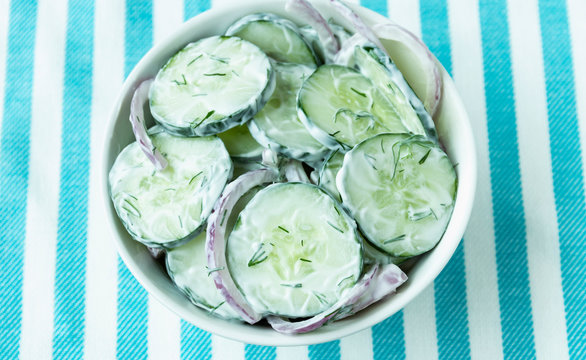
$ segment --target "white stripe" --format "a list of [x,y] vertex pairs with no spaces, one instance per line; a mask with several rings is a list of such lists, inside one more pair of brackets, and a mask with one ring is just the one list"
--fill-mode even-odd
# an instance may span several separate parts
[[149,295],[148,300],[148,358],[155,360],[169,360],[181,358],[180,343],[180,319],[174,314],[162,305],[160,302]]
[[22,329],[20,344],[20,357],[27,359],[51,358],[52,352],[55,267],[56,245],[59,201],[63,86],[63,77],[67,14],[67,1],[40,0],[38,4],[38,9],[34,59],[30,145],[30,153],[26,232],[24,256],[22,318]]
[[[567,0],[567,10],[572,46],[572,50],[574,70],[574,80],[577,112],[581,137],[580,141],[582,152],[582,166],[584,179],[586,176],[586,20],[586,2],[582,0]],[[585,191],[586,189],[586,181],[585,183]]]
[[373,359],[372,332],[370,328],[340,339],[340,348],[341,360],[369,359]]
[[403,0],[388,0],[388,11],[390,19],[400,25],[406,28],[420,38],[421,38],[421,27],[420,8],[418,0],[407,1]]
[[90,149],[90,174],[89,187],[87,265],[86,288],[86,311],[85,358],[90,359],[112,359],[116,357],[117,311],[117,267],[118,261],[111,234],[103,224],[106,223],[104,206],[105,202],[102,197],[100,178],[105,175],[101,173],[102,154],[104,139],[105,125],[124,78],[124,2],[116,0],[102,0],[96,2],[95,9],[93,81]]
[[415,360],[420,359],[438,359],[438,353],[435,304],[434,289],[434,285],[432,283],[403,309],[406,358]]
[[[5,79],[6,69],[6,56],[8,48],[7,44],[8,36],[9,12],[10,12],[9,5],[9,0],[0,0],[0,134],[2,127],[2,123],[4,112]],[[1,136],[0,138],[0,145],[1,143]]]
[[232,340],[227,339],[216,335],[211,335],[212,345],[212,360],[240,360],[245,358],[244,347],[243,343]]
[[294,346],[292,347],[277,347],[276,352],[276,360],[304,360],[308,359],[308,350],[307,346]]
[[478,2],[466,0],[448,0],[450,30],[452,46],[453,72],[456,84],[470,118],[477,147],[478,165],[478,180],[475,203],[464,239],[468,315],[471,356],[476,359],[499,359],[503,357],[502,336],[496,267],[494,225],[490,177],[488,141],[481,38],[479,20]]
[[562,289],[558,232],[553,188],[545,88],[538,5],[536,0],[522,2],[510,0],[508,2],[512,66],[513,70],[522,186],[522,191],[526,217],[528,261],[536,357],[544,359],[564,359],[569,357],[568,350]]
[[[153,32],[154,43],[157,44],[166,39],[181,25],[183,24],[183,0],[153,0]],[[194,1],[192,0],[184,0],[187,1]]]

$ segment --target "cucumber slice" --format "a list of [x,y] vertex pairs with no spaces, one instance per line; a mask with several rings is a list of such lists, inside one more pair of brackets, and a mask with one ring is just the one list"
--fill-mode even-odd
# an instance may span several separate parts
[[330,154],[329,158],[325,161],[319,171],[318,185],[325,190],[337,200],[341,202],[340,194],[336,186],[336,177],[339,171],[342,167],[344,158],[344,154],[338,151],[335,151]]
[[337,187],[340,191],[343,203],[358,222],[361,231],[374,246],[395,257],[406,257],[418,255],[433,248],[441,238],[449,221],[455,199],[457,180],[454,169],[448,157],[437,145],[421,136],[411,136],[404,134],[380,134],[361,143],[346,154],[341,171],[337,174]]
[[156,121],[171,133],[182,136],[205,136],[219,133],[248,121],[268,100],[274,89],[275,79],[269,59],[259,48],[249,42],[236,37],[213,36],[189,44],[172,57],[158,73],[151,87],[149,95],[151,111]]
[[242,18],[228,28],[225,35],[237,36],[256,45],[270,57],[277,61],[307,65],[315,68],[317,66],[316,62],[316,58],[311,48],[305,41],[299,33],[299,29],[293,22],[270,13],[259,13],[249,15]]
[[240,317],[229,305],[224,302],[224,299],[218,291],[212,279],[209,274],[218,269],[209,269],[207,265],[207,257],[205,251],[206,232],[202,232],[197,237],[182,245],[173,249],[167,251],[166,262],[167,271],[170,277],[176,285],[190,300],[195,305],[208,311],[213,314],[226,319],[239,319]]
[[337,65],[325,65],[318,68],[303,84],[298,95],[298,115],[301,120],[315,138],[329,148],[347,150],[364,140],[377,134],[385,132],[407,133],[412,132],[424,135],[424,130],[411,128],[401,119],[401,114],[397,113],[396,107],[382,91],[378,89],[372,81],[354,69]]
[[253,161],[260,160],[264,148],[252,137],[246,125],[240,125],[218,134],[218,136],[223,142],[230,155],[234,160],[245,161]]
[[303,82],[315,69],[302,65],[276,63],[274,67],[277,77],[275,90],[267,103],[248,124],[251,133],[256,140],[265,147],[276,151],[288,157],[304,161],[313,161],[322,160],[330,150],[325,147],[312,136],[298,118],[296,103],[296,95]]
[[118,156],[109,173],[109,181],[112,200],[117,213],[129,233],[137,240],[151,247],[171,248],[191,239],[201,231],[206,220],[232,172],[232,162],[221,140],[216,137],[185,138],[172,136],[157,125],[149,131],[153,144],[167,157],[168,165],[163,171],[156,171],[153,165],[146,157],[136,142],[126,146]]
[[418,134],[422,134],[425,132],[432,141],[437,141],[437,136],[434,122],[421,101],[415,94],[391,59],[380,49],[373,46],[367,46],[363,47],[356,47],[353,56],[354,64],[362,74],[373,80],[376,86],[384,92],[391,101],[397,114],[402,120],[411,133]]
[[358,279],[362,268],[362,247],[355,228],[355,223],[331,197],[317,186],[303,183],[272,184],[260,191],[241,212],[227,243],[227,258],[229,270],[236,284],[255,311],[292,317],[310,316],[325,310],[339,299],[344,290],[353,286]]

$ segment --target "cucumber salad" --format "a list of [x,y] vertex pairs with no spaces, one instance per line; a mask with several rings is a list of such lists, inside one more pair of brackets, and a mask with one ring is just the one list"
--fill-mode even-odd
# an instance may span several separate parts
[[[452,214],[457,186],[456,171],[439,142],[432,117],[441,99],[441,75],[427,47],[405,29],[390,23],[369,27],[346,4],[333,0],[329,4],[349,23],[349,29],[327,20],[306,0],[288,0],[286,7],[290,19],[303,19],[303,25],[271,13],[248,14],[231,25],[223,34],[193,41],[170,58],[155,77],[138,84],[131,102],[130,120],[136,140],[121,151],[109,172],[109,187],[114,208],[131,237],[148,247],[152,255],[165,264],[169,277],[193,304],[220,318],[269,325],[280,333],[293,334],[308,332],[330,322],[350,316],[385,297],[391,296],[408,278],[398,265],[432,249],[441,239]],[[409,82],[392,59],[396,43],[416,62],[418,82]],[[145,127],[154,120],[155,126]]]

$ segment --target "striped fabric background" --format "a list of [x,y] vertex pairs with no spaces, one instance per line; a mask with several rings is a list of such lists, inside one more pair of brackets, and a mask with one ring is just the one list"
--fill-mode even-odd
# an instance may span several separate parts
[[0,0],[0,359],[86,358],[91,359],[452,359],[586,359],[586,205],[585,201],[586,137],[586,0],[364,0],[362,4],[395,20],[421,36],[455,80],[470,115],[478,147],[479,177],[476,203],[467,232],[454,257],[435,282],[401,312],[374,327],[337,341],[309,347],[278,348],[247,345],[214,336],[182,321],[145,293],[117,256],[104,224],[97,163],[106,120],[120,86],[135,64],[151,46],[168,36],[181,22],[213,6],[230,6],[230,0],[37,0]]

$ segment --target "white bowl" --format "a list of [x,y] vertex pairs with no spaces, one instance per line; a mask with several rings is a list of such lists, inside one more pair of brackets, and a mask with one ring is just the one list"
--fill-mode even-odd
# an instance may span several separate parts
[[[456,168],[459,184],[452,218],[440,243],[431,251],[420,257],[407,272],[409,279],[395,294],[346,319],[332,323],[312,332],[293,336],[280,334],[267,327],[223,320],[209,315],[204,311],[196,307],[174,286],[163,267],[153,260],[144,246],[131,238],[119,220],[110,200],[108,186],[108,172],[122,148],[135,140],[128,120],[130,103],[134,88],[143,80],[155,76],[160,67],[175,53],[189,43],[201,38],[223,33],[232,22],[245,15],[256,12],[272,12],[285,17],[290,17],[284,9],[284,1],[257,0],[244,2],[227,8],[215,8],[199,15],[182,25],[174,35],[150,50],[136,66],[125,82],[118,98],[107,126],[104,148],[102,179],[102,196],[106,202],[108,224],[120,255],[131,272],[148,292],[183,319],[206,331],[228,338],[252,344],[279,346],[306,345],[329,341],[346,336],[377,324],[400,310],[430,284],[445,266],[459,244],[470,216],[476,184],[476,158],[472,132],[466,112],[452,80],[443,68],[443,99],[435,117],[440,138]],[[367,9],[357,6],[351,6],[368,23],[373,24],[389,20]],[[348,25],[323,1],[314,1],[316,8],[327,18],[331,18],[343,25]]]

